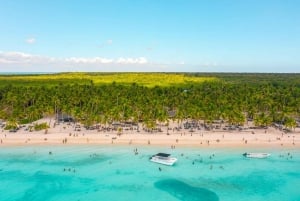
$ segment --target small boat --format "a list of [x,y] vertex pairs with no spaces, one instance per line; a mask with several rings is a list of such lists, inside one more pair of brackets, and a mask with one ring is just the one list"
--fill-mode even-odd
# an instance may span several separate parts
[[177,158],[171,157],[170,158],[170,154],[163,153],[159,153],[155,155],[154,154],[151,158],[150,156],[150,161],[157,163],[158,163],[171,166],[177,161]]
[[245,153],[242,155],[248,158],[266,158],[270,156],[272,154],[266,153]]

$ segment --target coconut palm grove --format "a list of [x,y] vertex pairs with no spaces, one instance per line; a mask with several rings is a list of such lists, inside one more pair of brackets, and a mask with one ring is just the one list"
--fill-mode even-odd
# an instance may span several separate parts
[[0,119],[7,121],[6,130],[18,125],[32,122],[44,117],[60,114],[68,114],[76,121],[88,126],[96,124],[111,124],[115,122],[139,122],[149,129],[154,129],[158,122],[193,120],[198,121],[202,120],[208,127],[215,119],[233,125],[243,125],[249,120],[253,120],[256,126],[266,127],[275,123],[283,126],[288,129],[296,128],[300,115],[300,74],[245,74],[223,73],[58,73],[56,74],[24,75],[0,75]]

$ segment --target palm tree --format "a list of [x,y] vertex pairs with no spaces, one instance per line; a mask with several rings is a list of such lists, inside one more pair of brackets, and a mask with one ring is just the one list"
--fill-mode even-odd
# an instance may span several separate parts
[[297,123],[295,119],[290,117],[287,117],[285,120],[284,124],[286,128],[291,129],[295,129],[297,127]]

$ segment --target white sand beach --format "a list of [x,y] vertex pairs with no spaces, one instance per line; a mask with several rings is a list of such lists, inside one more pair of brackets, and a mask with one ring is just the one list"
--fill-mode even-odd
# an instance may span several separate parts
[[0,146],[38,145],[52,145],[61,144],[70,145],[77,144],[92,144],[107,145],[111,144],[118,145],[145,145],[150,146],[154,145],[165,146],[176,148],[176,146],[185,146],[206,147],[210,146],[215,147],[300,147],[300,128],[297,128],[291,132],[284,132],[273,127],[270,127],[266,129],[246,129],[241,131],[237,130],[224,130],[220,129],[210,130],[194,130],[191,133],[190,130],[184,129],[179,130],[173,129],[177,124],[173,123],[166,127],[161,127],[162,132],[147,132],[141,129],[138,133],[136,130],[124,129],[119,135],[118,131],[91,130],[87,130],[81,126],[80,131],[76,130],[74,124],[61,123],[55,126],[48,122],[54,122],[54,120],[47,119],[43,119],[38,122],[47,122],[50,124],[50,128],[45,133],[45,130],[31,132],[22,128],[15,132],[10,132],[6,130],[0,131]]

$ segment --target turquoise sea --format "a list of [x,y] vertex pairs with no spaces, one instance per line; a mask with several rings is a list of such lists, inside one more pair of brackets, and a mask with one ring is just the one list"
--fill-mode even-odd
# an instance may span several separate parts
[[[106,200],[111,201],[133,200],[150,201],[218,201],[300,201],[300,150],[292,149],[273,150],[269,149],[247,150],[242,149],[184,148],[171,149],[162,147],[106,146],[48,146],[32,147],[27,146],[23,147],[0,147],[0,201],[102,201]],[[158,152],[167,152],[178,158],[178,162],[172,167],[160,165],[149,161],[149,157]],[[242,156],[244,151],[262,151],[272,153],[271,157],[266,159],[249,159]],[[134,148],[138,148],[138,154],[134,155]]]

